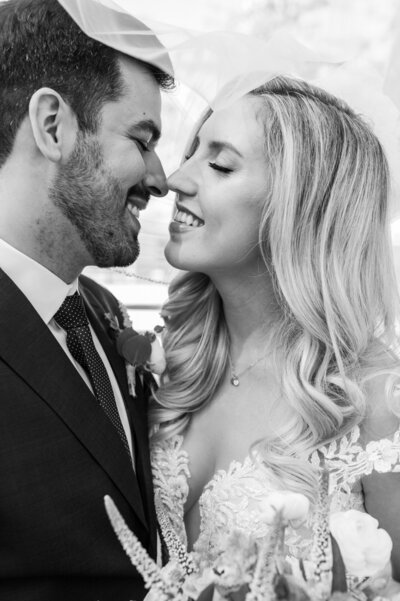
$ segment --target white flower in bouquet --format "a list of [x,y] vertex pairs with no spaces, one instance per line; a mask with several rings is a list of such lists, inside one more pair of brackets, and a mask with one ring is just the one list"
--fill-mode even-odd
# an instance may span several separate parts
[[354,510],[343,512],[333,513],[330,517],[330,531],[337,542],[347,571],[351,576],[362,578],[372,577],[383,571],[389,563],[393,544],[390,536],[386,531],[378,527],[378,521],[369,514]]
[[310,506],[309,500],[302,494],[283,491],[279,492],[273,492],[263,501],[262,505],[263,517],[266,523],[270,524],[272,523],[277,512],[281,512],[282,518],[290,524],[293,528],[297,528],[306,521],[309,512]]
[[215,581],[217,582],[219,588],[224,589],[231,592],[239,590],[243,585],[251,581],[253,571],[257,561],[258,553],[258,548],[253,538],[243,532],[238,530],[233,530],[227,538],[224,551],[219,556],[213,564],[213,571],[216,577]]

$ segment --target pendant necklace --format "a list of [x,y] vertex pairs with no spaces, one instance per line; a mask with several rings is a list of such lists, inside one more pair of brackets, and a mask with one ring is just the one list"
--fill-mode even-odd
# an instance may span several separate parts
[[257,359],[243,370],[241,372],[237,373],[231,358],[230,353],[228,355],[230,366],[231,375],[230,382],[232,386],[237,387],[240,385],[240,377],[241,377],[256,365],[263,359],[268,355],[266,353]]

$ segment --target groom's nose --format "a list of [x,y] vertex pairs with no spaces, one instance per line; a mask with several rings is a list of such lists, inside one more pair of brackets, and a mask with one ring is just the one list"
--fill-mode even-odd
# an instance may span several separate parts
[[143,183],[151,196],[164,197],[168,192],[168,187],[165,173],[160,160],[158,156],[155,152],[147,153],[145,164],[146,162],[146,173],[143,179]]

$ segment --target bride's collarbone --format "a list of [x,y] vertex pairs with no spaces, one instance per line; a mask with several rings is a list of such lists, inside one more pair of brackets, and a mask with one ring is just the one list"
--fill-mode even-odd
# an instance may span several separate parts
[[[288,420],[288,408],[281,400],[278,389],[274,387],[268,389],[264,387],[249,389],[248,387],[238,388],[222,386],[213,399],[199,411],[193,414],[190,424],[185,434],[184,445],[191,457],[192,452],[190,448],[194,446],[197,453],[199,444],[204,449],[205,444],[215,459],[215,466],[219,469],[218,457],[237,447],[239,452],[245,445],[245,455],[247,455],[250,446],[258,440],[269,436],[280,429],[280,425]],[[240,460],[240,456],[231,458]]]
[[280,429],[279,423],[287,419],[286,411],[282,411],[282,405],[279,400],[264,392],[264,397],[252,396],[243,404],[237,404],[228,391],[222,389],[210,403],[202,410],[194,414],[184,437],[183,448],[188,454],[191,477],[189,483],[189,494],[185,510],[189,511],[196,504],[205,487],[219,470],[228,470],[234,461],[241,463],[249,456],[252,446],[259,441],[275,435]]

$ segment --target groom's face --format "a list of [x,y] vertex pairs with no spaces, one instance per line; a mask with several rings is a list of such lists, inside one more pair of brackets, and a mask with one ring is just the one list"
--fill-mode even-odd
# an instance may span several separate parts
[[121,64],[124,87],[122,96],[116,101],[105,103],[100,112],[98,128],[96,134],[78,132],[74,149],[65,164],[61,165],[50,191],[50,195],[55,203],[77,231],[84,244],[93,264],[103,267],[128,265],[135,261],[139,253],[138,235],[140,228],[139,211],[145,208],[151,195],[162,196],[167,192],[165,175],[154,147],[159,137],[161,125],[160,121],[161,103],[159,87],[152,75],[140,65],[132,61],[124,60]]

